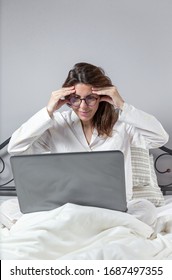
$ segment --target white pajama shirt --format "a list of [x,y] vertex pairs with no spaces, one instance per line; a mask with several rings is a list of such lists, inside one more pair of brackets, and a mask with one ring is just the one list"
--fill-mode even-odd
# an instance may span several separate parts
[[90,144],[88,144],[83,131],[82,128],[81,122],[78,117],[72,109],[67,111],[60,112],[56,111],[51,119],[45,107],[42,109],[32,117],[17,130],[12,135],[8,148],[8,152],[11,154],[27,154],[69,152],[93,151],[114,150],[119,150],[124,153],[125,161],[126,190],[127,200],[132,199],[132,180],[131,157],[130,147],[135,146],[149,149],[161,147],[168,141],[168,135],[156,118],[149,114],[137,109],[131,105],[124,103],[123,110],[119,112],[119,117],[113,128],[112,137],[106,137],[98,136],[97,130],[95,128],[94,130]]

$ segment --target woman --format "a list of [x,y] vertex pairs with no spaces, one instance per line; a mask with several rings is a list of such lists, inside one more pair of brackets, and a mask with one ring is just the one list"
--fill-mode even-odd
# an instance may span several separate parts
[[[128,202],[132,197],[132,180],[131,157],[130,147],[132,145],[144,148],[156,148],[165,144],[168,140],[168,136],[160,123],[152,116],[126,103],[120,95],[117,89],[101,68],[87,63],[77,63],[69,72],[66,80],[61,89],[53,92],[46,107],[41,110],[25,123],[13,134],[10,142],[8,148],[9,153],[14,154],[20,153],[65,152],[90,151],[111,150],[120,150],[124,153],[125,161],[126,185],[126,191]],[[57,111],[66,103],[71,109],[63,112]]]

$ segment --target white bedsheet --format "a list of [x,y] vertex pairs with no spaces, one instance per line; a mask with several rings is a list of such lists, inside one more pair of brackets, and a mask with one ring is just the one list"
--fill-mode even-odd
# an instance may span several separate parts
[[1,259],[21,260],[22,259],[74,259],[86,260],[107,259],[111,260],[116,259],[172,259],[172,203],[169,203],[169,208],[159,212],[158,221],[155,232],[152,228],[128,214],[105,209],[67,204],[61,207],[51,211],[33,213],[23,215],[9,231],[6,229],[1,229]]

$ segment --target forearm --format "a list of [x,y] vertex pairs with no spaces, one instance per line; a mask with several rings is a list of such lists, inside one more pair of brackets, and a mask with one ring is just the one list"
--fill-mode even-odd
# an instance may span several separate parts
[[126,103],[125,102],[122,110],[119,115],[119,121],[125,122],[125,123],[129,124],[128,129],[130,134],[134,136],[134,133],[138,132],[139,133],[144,137],[147,144],[147,148],[156,148],[161,146],[168,142],[168,138],[169,138],[167,133],[164,129],[159,121],[153,116],[147,113],[137,109],[133,106]]
[[14,132],[11,138],[10,142],[8,146],[8,152],[11,154],[24,152],[29,149],[36,140],[50,127],[51,127],[53,121],[49,116],[46,110],[46,108],[43,108],[26,122],[18,129]]

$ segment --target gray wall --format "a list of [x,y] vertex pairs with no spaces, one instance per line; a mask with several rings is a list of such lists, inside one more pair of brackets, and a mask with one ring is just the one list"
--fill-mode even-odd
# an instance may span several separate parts
[[168,146],[172,146],[172,128],[171,124],[172,104],[172,0],[58,0],[1,0],[1,53],[1,70],[0,115],[1,119],[0,126],[0,143],[10,136],[23,122],[38,110],[45,106],[52,91],[58,89],[65,79],[69,69],[77,62],[86,61],[103,67],[119,90],[125,101],[139,108],[155,115],[161,122],[170,135]]

